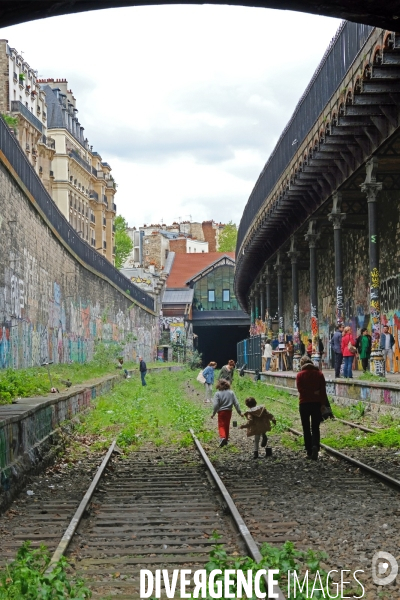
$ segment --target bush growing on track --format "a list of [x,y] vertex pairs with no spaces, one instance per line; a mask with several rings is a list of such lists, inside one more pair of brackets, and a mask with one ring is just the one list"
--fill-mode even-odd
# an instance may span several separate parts
[[[302,581],[307,570],[309,575],[309,590],[311,590],[315,577],[317,577],[317,583],[312,598],[316,600],[329,597],[333,598],[338,597],[335,593],[335,585],[330,577],[328,580],[328,573],[320,561],[325,561],[328,557],[325,553],[309,549],[305,551],[297,550],[292,542],[285,542],[281,547],[274,547],[266,543],[261,546],[260,551],[262,558],[261,562],[257,563],[249,557],[231,556],[227,554],[223,545],[216,544],[210,553],[210,559],[205,567],[208,574],[215,569],[221,570],[222,574],[216,577],[216,581],[224,582],[224,571],[230,569],[234,571],[240,570],[245,571],[252,570],[254,574],[260,569],[278,569],[279,573],[276,578],[285,597],[294,597],[288,595],[288,572],[291,572],[291,593],[293,593],[293,572],[296,572],[298,579]],[[305,587],[303,592],[296,590],[296,600],[306,600],[311,597],[305,593]],[[235,583],[231,588],[231,592],[237,591],[235,575],[229,576]],[[216,541],[220,536],[214,531],[213,536]],[[323,585],[320,587],[317,572]],[[265,591],[263,580],[260,586]],[[251,600],[256,600],[254,595]],[[331,595],[327,595],[328,589]]]
[[68,576],[66,570],[68,566],[67,560],[63,556],[50,575],[44,573],[50,561],[50,555],[44,546],[37,549],[32,549],[29,542],[24,542],[18,551],[14,560],[0,570],[0,600],[84,600],[91,597],[91,592],[85,585],[83,580]]

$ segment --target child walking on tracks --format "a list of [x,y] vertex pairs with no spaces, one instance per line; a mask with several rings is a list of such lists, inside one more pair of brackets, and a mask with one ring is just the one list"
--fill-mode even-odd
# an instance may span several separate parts
[[229,437],[229,431],[232,412],[232,407],[234,406],[239,415],[243,416],[237,399],[234,393],[230,388],[230,384],[226,379],[222,379],[217,382],[216,388],[218,389],[213,399],[213,413],[211,417],[212,419],[218,412],[218,424],[220,439],[219,448],[227,445]]
[[276,425],[276,421],[273,415],[267,411],[265,407],[261,405],[257,405],[255,398],[249,397],[244,401],[249,410],[244,413],[244,415],[248,422],[240,426],[241,429],[247,429],[247,436],[249,437],[254,436],[254,453],[253,458],[256,459],[259,457],[259,447],[260,437],[262,437],[261,447],[266,447],[267,443],[267,437],[266,432],[271,430],[271,421]]

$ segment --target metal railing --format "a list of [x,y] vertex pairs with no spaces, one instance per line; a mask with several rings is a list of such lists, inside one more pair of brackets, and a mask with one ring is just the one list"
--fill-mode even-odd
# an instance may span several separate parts
[[68,153],[70,157],[74,158],[78,163],[82,166],[90,173],[91,173],[91,166],[80,156],[78,152],[72,149],[70,149]]
[[245,207],[239,227],[236,250],[237,256],[249,228],[263,203],[272,190],[324,108],[346,74],[374,27],[345,21],[340,27],[335,37],[332,41],[304,93],[299,101],[291,118],[284,130],[256,183]]
[[50,148],[55,149],[55,140],[46,136],[47,135],[42,135],[42,143],[49,147]]
[[150,310],[154,310],[154,299],[118,271],[106,258],[101,255],[80,237],[60,211],[43,185],[39,177],[33,169],[20,145],[10,131],[4,120],[0,117],[0,148],[20,179],[23,184],[33,197],[37,206],[43,213],[58,235],[66,244],[80,259],[83,263],[111,281],[117,287],[122,291],[129,294],[131,298]]
[[93,190],[90,190],[90,198],[96,200],[97,202],[99,198],[98,193]]
[[260,335],[254,336],[247,339],[243,340],[237,344],[237,363],[240,368],[245,364],[247,365],[247,369],[255,371],[256,370],[261,371],[262,367],[262,354],[261,337]]
[[21,102],[16,100],[11,100],[11,112],[19,113],[37,129],[41,134],[43,130],[43,126],[39,119],[34,116],[29,109],[24,106]]

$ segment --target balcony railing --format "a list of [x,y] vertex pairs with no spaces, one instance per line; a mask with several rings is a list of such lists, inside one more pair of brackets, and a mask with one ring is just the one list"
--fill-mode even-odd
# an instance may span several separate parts
[[91,173],[91,166],[80,156],[78,152],[72,149],[68,152],[68,153],[70,157],[74,158],[78,163],[90,173]]
[[90,193],[90,198],[95,200],[97,203],[99,199],[98,193],[93,190],[91,190]]
[[115,203],[113,203],[112,205],[112,209],[115,213],[117,210],[117,208]]
[[50,148],[55,149],[55,140],[46,136],[47,135],[43,135],[42,138],[42,143],[46,145],[46,146]]
[[41,134],[43,130],[43,126],[39,119],[38,119],[32,114],[30,110],[25,107],[21,102],[16,100],[11,100],[11,112],[18,113],[24,117],[28,121],[29,121]]

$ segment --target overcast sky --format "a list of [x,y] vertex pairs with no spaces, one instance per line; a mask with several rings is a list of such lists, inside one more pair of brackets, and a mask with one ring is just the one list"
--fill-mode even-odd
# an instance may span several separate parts
[[78,116],[90,143],[111,166],[118,185],[116,200],[118,212],[126,218],[130,226],[192,218],[196,221],[209,220],[239,222],[245,205],[257,178],[340,23],[340,20],[285,11],[227,6],[182,6],[174,5],[105,10],[53,18],[1,29],[0,35],[19,51],[41,77],[66,78],[77,100]]

